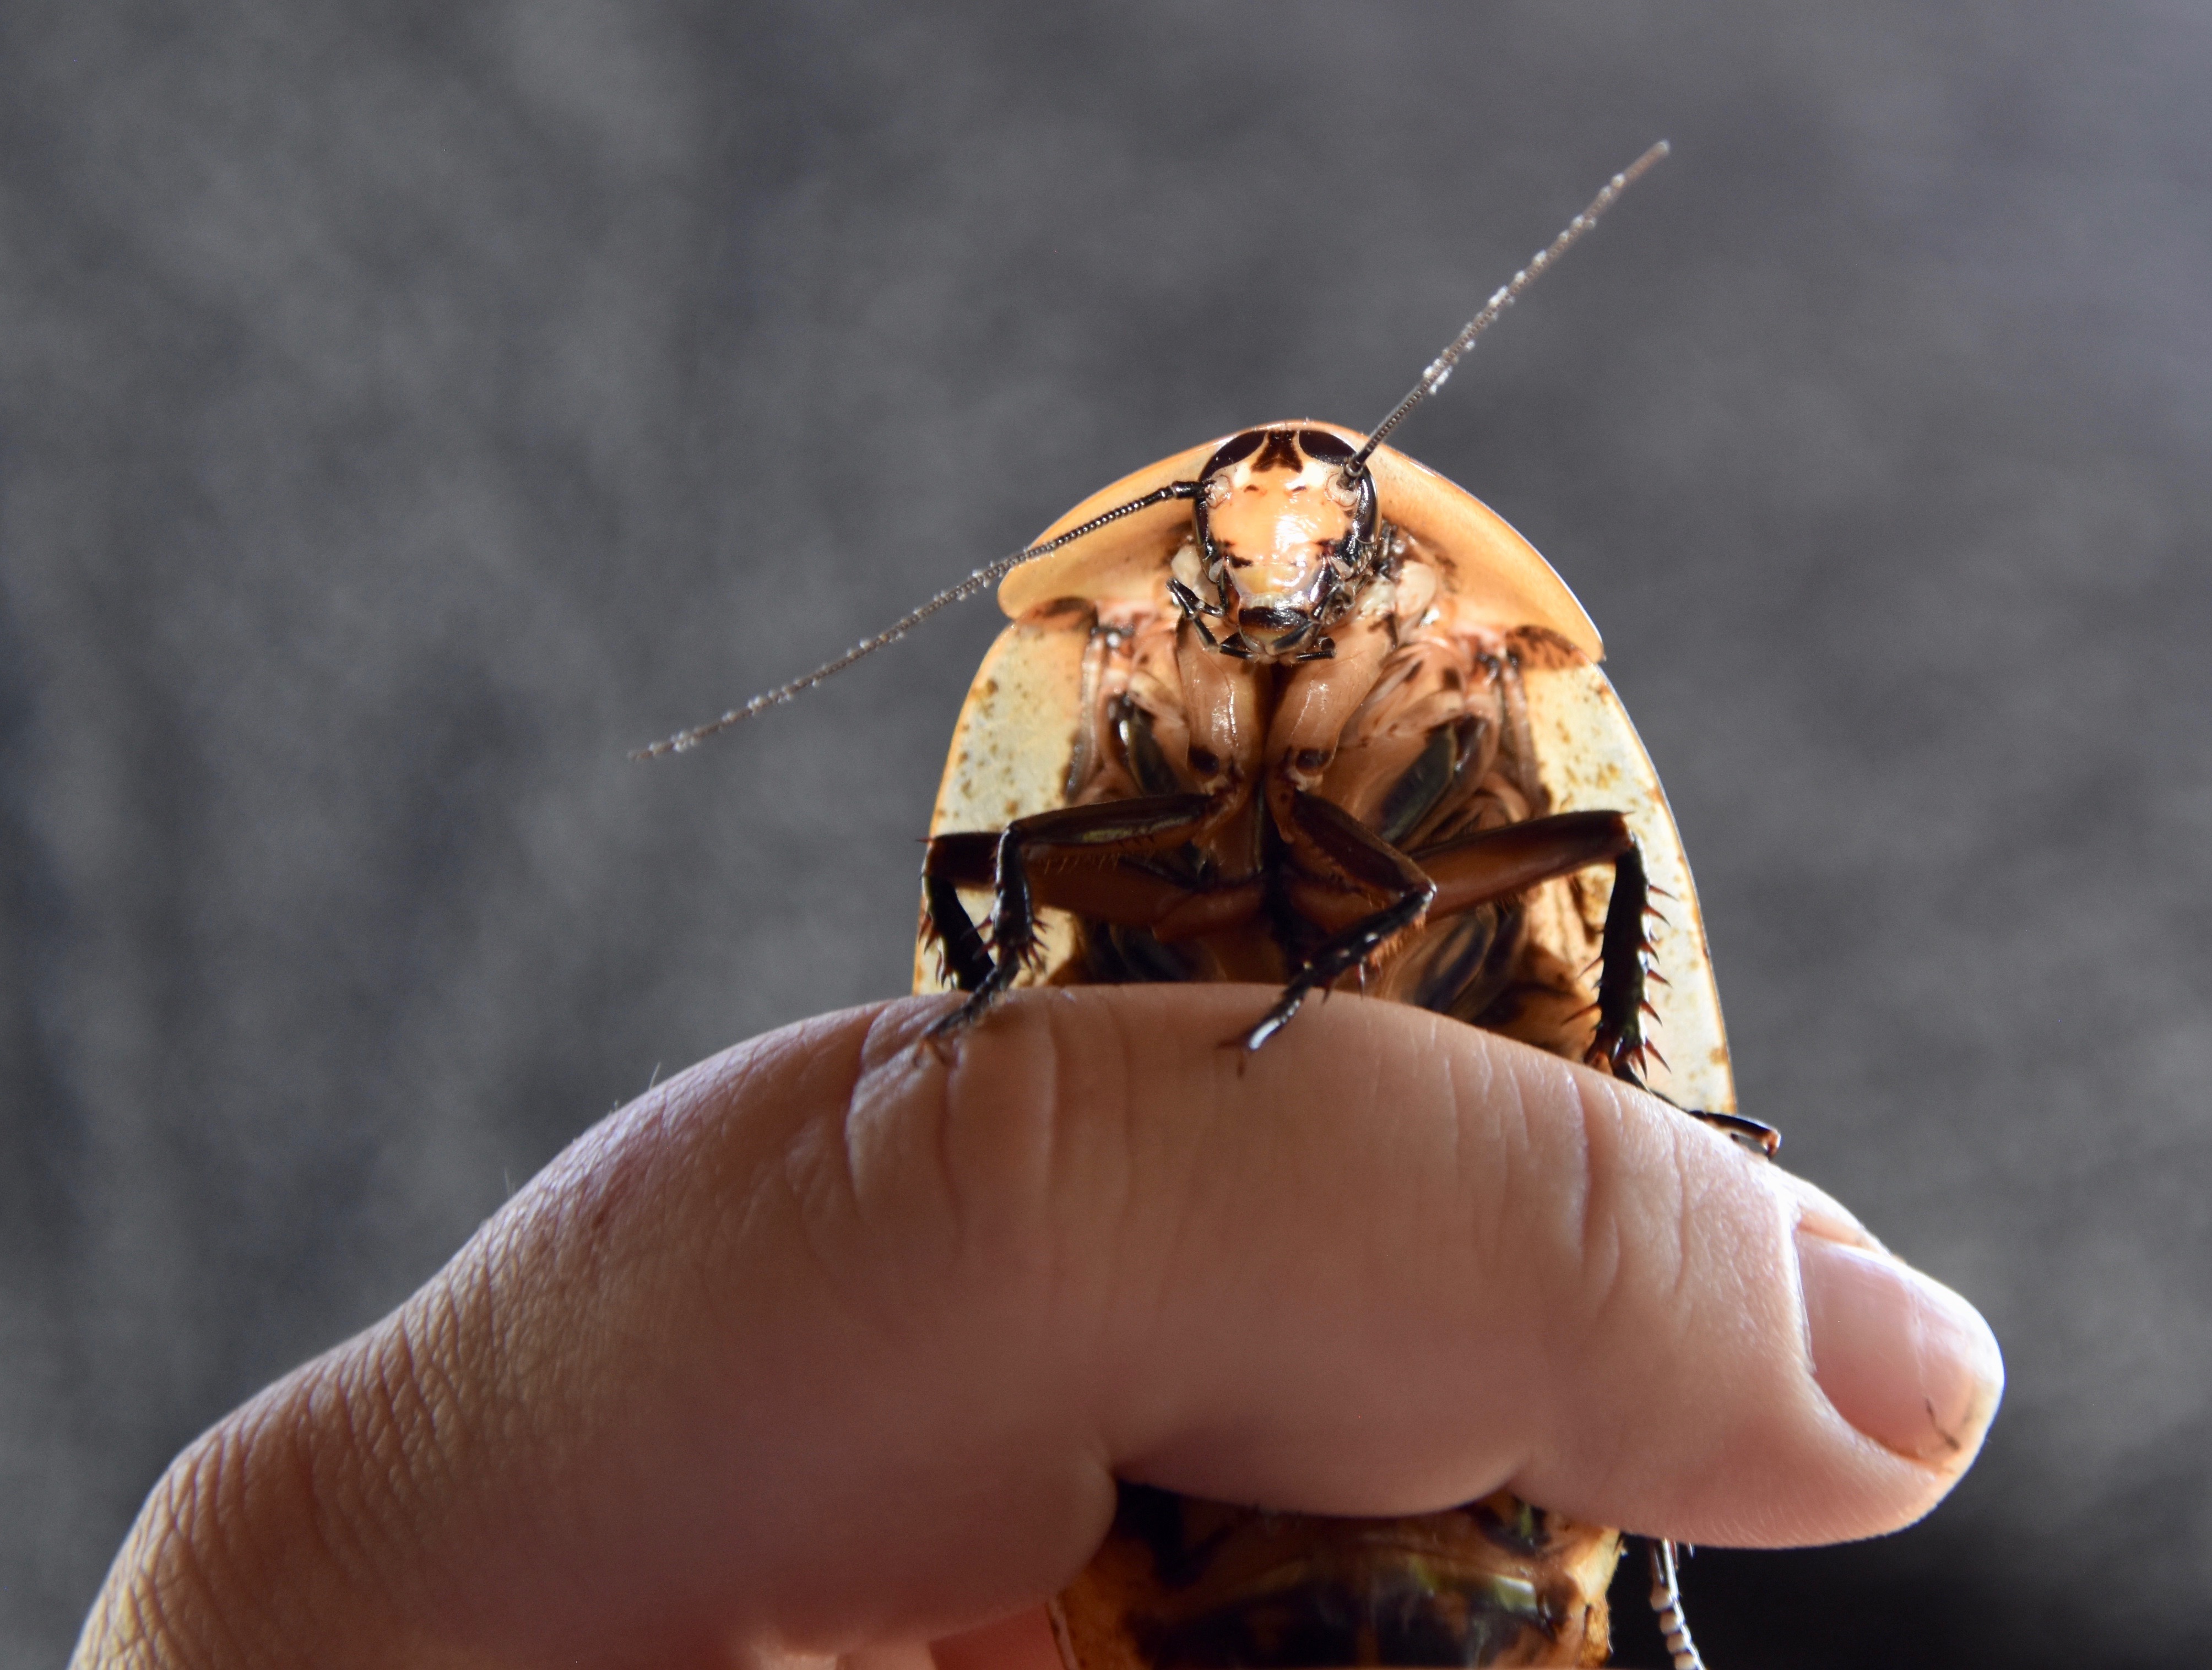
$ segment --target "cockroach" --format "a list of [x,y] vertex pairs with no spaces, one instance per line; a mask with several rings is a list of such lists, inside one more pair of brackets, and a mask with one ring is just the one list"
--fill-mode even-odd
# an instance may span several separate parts
[[[1689,871],[1657,777],[1599,664],[1601,637],[1565,582],[1494,511],[1383,442],[1495,321],[1668,148],[1662,141],[1626,169],[1469,321],[1382,422],[1366,434],[1310,420],[1261,424],[1176,453],[1097,492],[1014,555],[983,568],[820,669],[640,754],[674,752],[793,696],[991,584],[1012,622],[984,659],[957,722],[927,845],[915,988],[965,994],[933,1031],[941,1048],[1024,985],[1236,980],[1275,984],[1280,996],[1232,1045],[1256,1051],[1316,992],[1352,987],[1446,1014],[1612,1072],[1771,1155],[1775,1133],[1736,1113],[1720,1010]],[[1275,1514],[1125,1485],[1109,1539],[1052,1609],[1068,1670],[1206,1670],[1223,1666],[1601,1664],[1610,1647],[1607,1600],[1621,1538],[1500,1493],[1443,1513],[1373,1521]],[[1702,1670],[1680,1612],[1673,1546],[1653,1543],[1653,1602],[1676,1670]]]

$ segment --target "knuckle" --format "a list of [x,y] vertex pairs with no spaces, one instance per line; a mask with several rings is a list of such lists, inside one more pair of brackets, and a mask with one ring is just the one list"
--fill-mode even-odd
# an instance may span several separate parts
[[805,1250],[838,1300],[886,1334],[907,1340],[961,1333],[1031,1300],[1051,1260],[1055,1159],[1070,1116],[1049,1032],[1027,1017],[1032,1005],[1016,999],[948,1041],[940,1056],[921,1035],[934,1009],[878,1022],[884,1038],[871,1040],[868,1061],[843,1104],[797,1126],[779,1158],[776,1183],[795,1215]]

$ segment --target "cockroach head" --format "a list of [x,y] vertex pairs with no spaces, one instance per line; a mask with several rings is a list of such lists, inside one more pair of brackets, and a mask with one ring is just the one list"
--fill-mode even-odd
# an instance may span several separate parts
[[1245,431],[1217,449],[1197,477],[1193,529],[1202,580],[1213,595],[1209,614],[1229,629],[1216,646],[1232,654],[1271,659],[1304,653],[1320,631],[1343,616],[1369,571],[1377,520],[1376,493],[1371,473],[1346,469],[1355,449],[1338,435],[1316,427],[1279,427]]

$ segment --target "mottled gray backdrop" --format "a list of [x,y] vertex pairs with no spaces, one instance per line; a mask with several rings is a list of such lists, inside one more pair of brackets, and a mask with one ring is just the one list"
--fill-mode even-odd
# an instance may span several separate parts
[[1654,137],[1677,151],[1402,434],[1407,449],[1483,494],[1553,559],[1597,618],[1698,864],[1747,1106],[1786,1127],[1791,1160],[1986,1309],[2008,1351],[2012,1390],[1981,1468],[1928,1525],[1885,1543],[1825,1554],[1705,1556],[1689,1571],[1698,1630],[1717,1667],[2201,1664],[2212,1655],[2212,13],[2185,3],[1749,4],[707,4],[696,0],[11,0],[0,23],[0,1660],[58,1661],[140,1497],[176,1447],[255,1387],[392,1306],[549,1155],[653,1078],[753,1031],[902,987],[920,835],[951,717],[996,617],[981,604],[718,750],[647,768],[624,750],[811,664],[1130,468],[1236,425],[1291,415],[1370,422],[1487,291]]

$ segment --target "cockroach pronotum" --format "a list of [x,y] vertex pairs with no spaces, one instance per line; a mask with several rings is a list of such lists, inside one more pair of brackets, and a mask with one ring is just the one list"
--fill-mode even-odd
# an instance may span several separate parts
[[[1262,424],[1177,453],[1102,489],[1019,552],[983,568],[820,669],[641,753],[678,752],[839,671],[951,603],[994,584],[1010,624],[985,658],[959,719],[929,832],[915,987],[967,994],[935,1029],[940,1042],[981,1021],[1006,990],[1032,984],[1236,980],[1274,983],[1281,996],[1235,1043],[1257,1050],[1316,992],[1346,987],[1447,1014],[1613,1073],[1771,1154],[1774,1133],[1736,1114],[1719,1006],[1688,869],[1657,777],[1603,673],[1600,636],[1571,592],[1532,547],[1483,503],[1382,443],[1493,322],[1668,147],[1648,150],[1483,307],[1382,422],[1366,434],[1310,421]],[[1504,1492],[1440,1514],[1368,1521],[1275,1514],[1125,1485],[1112,1533],[1052,1611],[1068,1670],[1208,1670],[1223,1666],[1601,1664],[1610,1645],[1607,1601],[1621,1533],[1569,1521]],[[1700,1670],[1680,1606],[1673,1546],[1651,1545],[1652,1601],[1677,1670]]]

